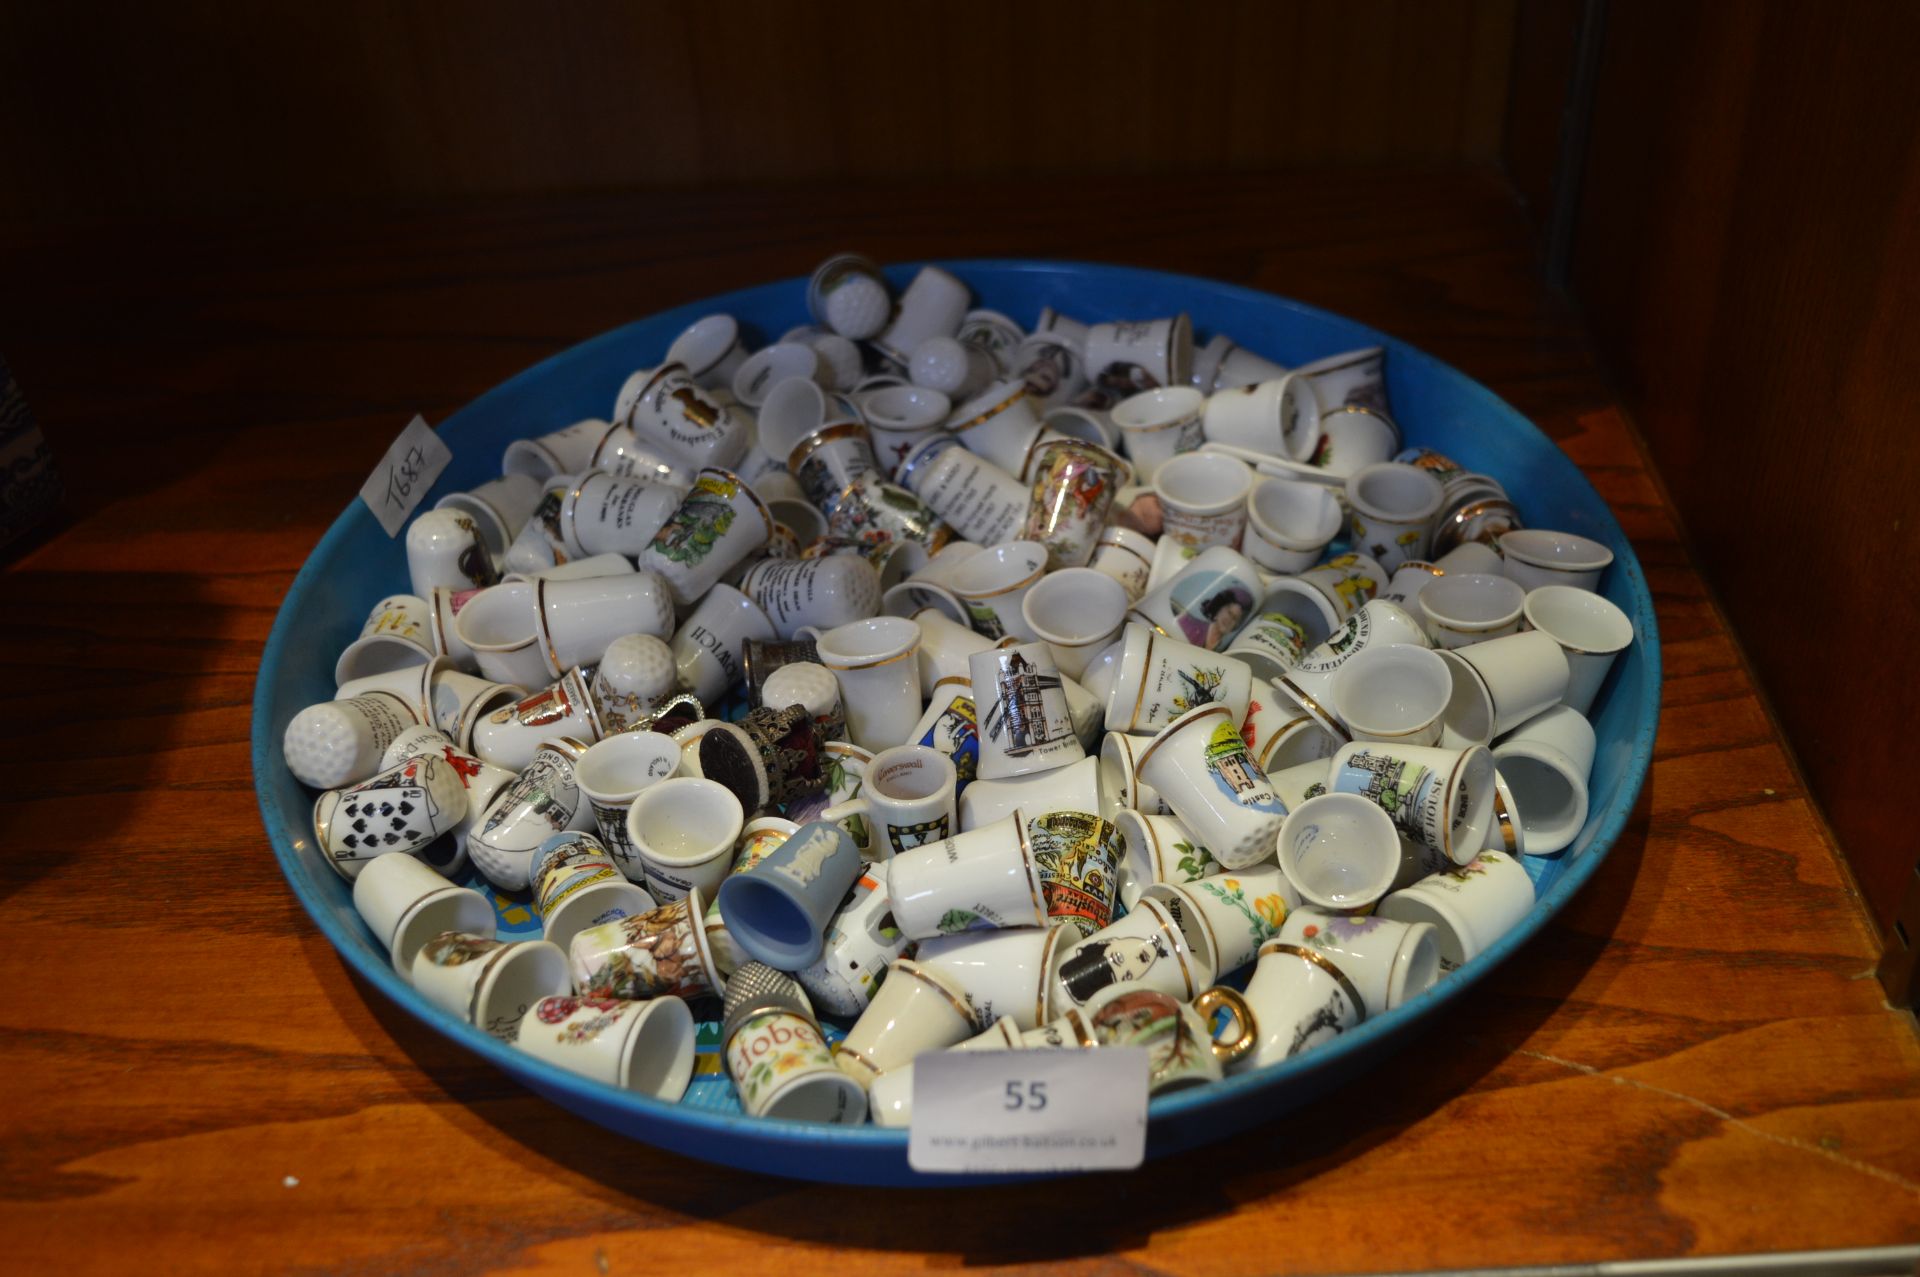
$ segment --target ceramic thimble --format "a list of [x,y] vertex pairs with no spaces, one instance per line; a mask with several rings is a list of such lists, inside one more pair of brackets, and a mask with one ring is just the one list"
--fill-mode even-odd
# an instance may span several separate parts
[[762,705],[765,685],[771,674],[785,664],[796,662],[818,663],[818,651],[813,639],[779,640],[749,638],[741,645],[741,663],[749,703]]
[[491,901],[480,892],[449,884],[430,868],[408,854],[390,853],[374,858],[353,881],[352,896],[355,908],[377,941],[388,948],[394,971],[409,979],[413,957],[430,937],[450,930],[491,936],[498,922]]
[[455,510],[474,521],[487,551],[494,555],[502,554],[519,533],[543,494],[539,478],[511,472],[469,491],[446,494],[435,503],[435,510]]
[[762,690],[763,705],[779,708],[794,705],[804,706],[819,726],[822,740],[846,739],[846,718],[842,708],[840,687],[832,672],[823,666],[812,662],[792,662],[773,673]]
[[528,875],[534,853],[547,838],[564,830],[589,831],[597,827],[592,809],[579,790],[572,766],[588,747],[578,740],[563,738],[542,743],[525,769],[496,794],[468,839],[468,853],[487,880],[506,891],[520,891],[529,885]]
[[888,325],[893,309],[891,292],[879,267],[869,259],[856,254],[837,254],[818,266],[810,278],[807,289],[808,313],[834,333],[856,340],[866,340],[876,336]]
[[1084,758],[1084,750],[1074,730],[1061,677],[1048,646],[1038,641],[973,654],[969,659],[969,669],[979,720],[979,778],[991,780],[1053,770]]
[[383,751],[407,729],[419,725],[419,713],[400,697],[386,692],[371,692],[344,700],[325,701],[298,712],[288,724],[283,737],[283,755],[292,774],[303,783],[317,789],[331,789],[364,781],[379,771]]
[[1253,1050],[1255,1040],[1249,1031],[1230,1044],[1215,1041],[1200,1013],[1176,997],[1155,989],[1125,986],[1104,991],[1086,1009],[1087,1019],[1097,1040],[1105,1047],[1141,1047],[1149,1057],[1149,1093],[1159,1095],[1221,1080],[1226,1066],[1237,1062]]
[[652,716],[660,704],[676,690],[675,655],[667,643],[655,635],[635,633],[619,637],[609,644],[588,687],[606,735],[628,731]]
[[430,938],[414,957],[410,967],[411,983],[437,1005],[509,1044],[516,1040],[523,1017],[534,1004],[546,998],[568,994],[570,985],[564,951],[548,941],[508,943],[489,936],[449,930]]
[[1123,847],[1116,825],[1091,812],[1054,811],[1030,819],[1027,831],[1035,862],[1040,868],[1050,925],[1069,929],[1072,934],[1083,939],[1106,926],[1112,919]]
[[[798,828],[797,823],[781,817],[762,817],[745,824],[728,873],[745,873],[785,842]],[[714,891],[702,893],[708,901],[703,923],[716,965],[722,973],[729,976],[749,959],[740,954],[727,933]]]
[[688,1006],[678,997],[657,997],[644,1002],[566,996],[546,998],[533,1005],[521,1020],[515,1045],[562,1068],[610,1085],[673,1102],[683,1097],[694,1068],[696,1028]]
[[453,829],[467,814],[466,789],[458,771],[442,757],[424,753],[351,789],[328,791],[315,800],[313,826],[317,843],[333,869],[350,881],[374,858],[391,851],[413,852]]
[[335,667],[336,686],[363,676],[425,663],[436,654],[432,648],[430,604],[414,594],[390,596],[379,601],[369,614],[358,637],[340,654]]
[[467,514],[452,509],[435,509],[421,514],[407,529],[406,550],[412,594],[425,601],[437,586],[459,590],[488,587],[498,581],[498,574],[477,521]]
[[665,580],[677,606],[688,610],[730,570],[762,550],[775,522],[751,487],[728,470],[704,468],[691,489],[638,558],[642,570],[651,570]]
[[516,771],[529,765],[542,742],[559,737],[570,737],[590,744],[607,734],[582,670],[570,670],[553,684],[473,718],[468,732],[472,752],[484,761]]
[[815,1002],[833,1015],[858,1016],[869,1004],[890,963],[915,945],[894,922],[885,875],[876,873],[861,876],[827,928],[822,959],[794,974]]
[[575,934],[589,926],[599,925],[624,917],[645,913],[656,907],[656,900],[641,887],[629,881],[605,845],[591,834],[568,831],[547,839],[534,854],[529,872],[535,912],[541,920],[544,937],[564,952]]
[[823,932],[849,889],[860,874],[863,864],[858,845],[839,824],[815,822],[803,826],[767,858],[744,874],[730,875],[721,886],[718,899],[727,930],[736,945],[749,956],[783,970],[799,970],[818,960],[824,948]]
[[1093,555],[1118,489],[1122,462],[1105,449],[1079,440],[1065,440],[1044,444],[1035,454],[1027,517],[1021,536],[1045,545],[1051,568],[1084,566]]
[[575,934],[569,946],[569,963],[576,989],[584,996],[641,1000],[664,996],[687,998],[722,995],[727,983],[716,967],[702,922],[706,904],[697,888],[684,897],[646,912],[590,927]]

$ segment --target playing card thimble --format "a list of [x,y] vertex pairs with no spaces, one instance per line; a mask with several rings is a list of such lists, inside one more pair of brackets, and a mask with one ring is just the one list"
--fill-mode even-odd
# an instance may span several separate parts
[[804,992],[792,978],[756,961],[743,965],[729,981],[721,1034],[728,1069],[743,1107],[750,1116],[844,1124],[864,1122],[867,1101],[860,1085],[837,1068]]
[[451,829],[467,814],[466,791],[458,772],[444,760],[430,754],[417,756],[348,790],[330,790],[317,798],[312,815],[316,840],[331,866],[351,882],[367,862],[390,851],[415,852]]
[[460,748],[437,727],[423,725],[408,729],[389,746],[381,761],[381,771],[400,766],[407,760],[422,754],[439,756],[460,779],[467,793],[466,812],[449,833],[413,854],[448,879],[457,879],[467,864],[467,839],[495,794],[514,779],[515,772],[483,761]]

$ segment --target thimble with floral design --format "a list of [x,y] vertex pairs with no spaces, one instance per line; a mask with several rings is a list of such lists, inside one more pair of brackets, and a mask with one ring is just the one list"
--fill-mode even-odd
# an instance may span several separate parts
[[837,1069],[803,989],[789,976],[759,962],[746,962],[729,979],[721,1038],[727,1066],[744,1110],[751,1116],[857,1125],[866,1119],[866,1096],[857,1082]]

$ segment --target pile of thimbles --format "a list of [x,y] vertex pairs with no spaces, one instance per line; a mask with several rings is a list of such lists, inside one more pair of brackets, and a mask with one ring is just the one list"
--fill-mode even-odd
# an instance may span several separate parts
[[[703,317],[624,382],[604,420],[579,421],[508,445],[500,477],[417,516],[404,537],[411,591],[381,600],[334,668],[338,692],[286,726],[285,761],[317,794],[312,837],[400,974],[446,1011],[567,1070],[672,1101],[690,1084],[698,1019],[718,1020],[725,1068],[748,1115],[832,1123],[911,1121],[913,1061],[923,1051],[1148,1047],[1155,1092],[1203,1084],[1307,1051],[1425,992],[1515,927],[1536,903],[1528,860],[1572,846],[1586,825],[1594,702],[1634,625],[1597,591],[1612,553],[1580,534],[1527,528],[1502,483],[1400,437],[1381,348],[1335,352],[1289,369],[1218,334],[1198,349],[1188,315],[1087,323],[1049,307],[1026,330],[932,266],[899,291],[865,258],[826,262],[806,287],[811,321],[754,350],[734,316]],[[544,938],[508,943],[497,936],[494,898],[526,903]]]

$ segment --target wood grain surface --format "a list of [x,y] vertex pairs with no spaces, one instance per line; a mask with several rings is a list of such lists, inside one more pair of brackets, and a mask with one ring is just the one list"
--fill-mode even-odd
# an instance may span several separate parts
[[1514,29],[1513,0],[1221,0],[1184,7],[1143,0],[974,0],[963,7],[925,7],[888,0],[763,0],[707,5],[578,0],[559,13],[532,13],[518,0],[339,0],[316,6],[201,0],[152,5],[79,0],[11,0],[0,8],[0,223],[299,205],[326,198],[377,203],[394,197],[557,193],[736,182],[1136,173],[1147,179],[1304,166],[1491,162],[1499,152]]
[[[1793,3],[1676,5],[1630,0],[1610,8],[1571,276],[1599,344],[1646,436],[1705,571],[1719,593],[1885,935],[1904,899],[1920,899],[1920,842],[1894,795],[1907,787],[1906,761],[1890,743],[1910,736],[1920,712],[1920,681],[1913,678],[1920,595],[1885,583],[1914,580],[1920,555],[1920,436],[1909,424],[1920,390],[1920,77],[1920,6],[1860,3],[1829,11]],[[1874,599],[1876,638],[1832,648],[1837,620],[1814,621],[1781,583],[1812,580],[1831,599]]]
[[[1503,182],[1473,175],[1348,174],[1218,180],[1142,192],[1134,182],[818,189],[417,209],[388,216],[206,224],[13,242],[0,249],[0,343],[47,430],[73,493],[69,521],[0,576],[7,627],[4,750],[17,785],[0,806],[3,892],[0,1205],[9,1269],[36,1272],[922,1272],[960,1267],[1088,1274],[1341,1272],[1880,1244],[1920,1240],[1920,1052],[1910,1020],[1882,1006],[1865,917],[1573,320],[1537,283],[1524,216]],[[251,685],[264,638],[292,574],[408,415],[440,416],[531,361],[659,306],[805,269],[852,245],[881,257],[1019,253],[1145,263],[1251,283],[1383,325],[1492,385],[1564,446],[1613,505],[1645,565],[1658,607],[1667,674],[1656,760],[1634,818],[1602,869],[1558,920],[1408,1050],[1304,1112],[1135,1172],[1034,1187],[930,1193],[818,1187],[712,1168],[612,1136],[521,1091],[353,981],[281,881],[254,808],[247,747]]]

